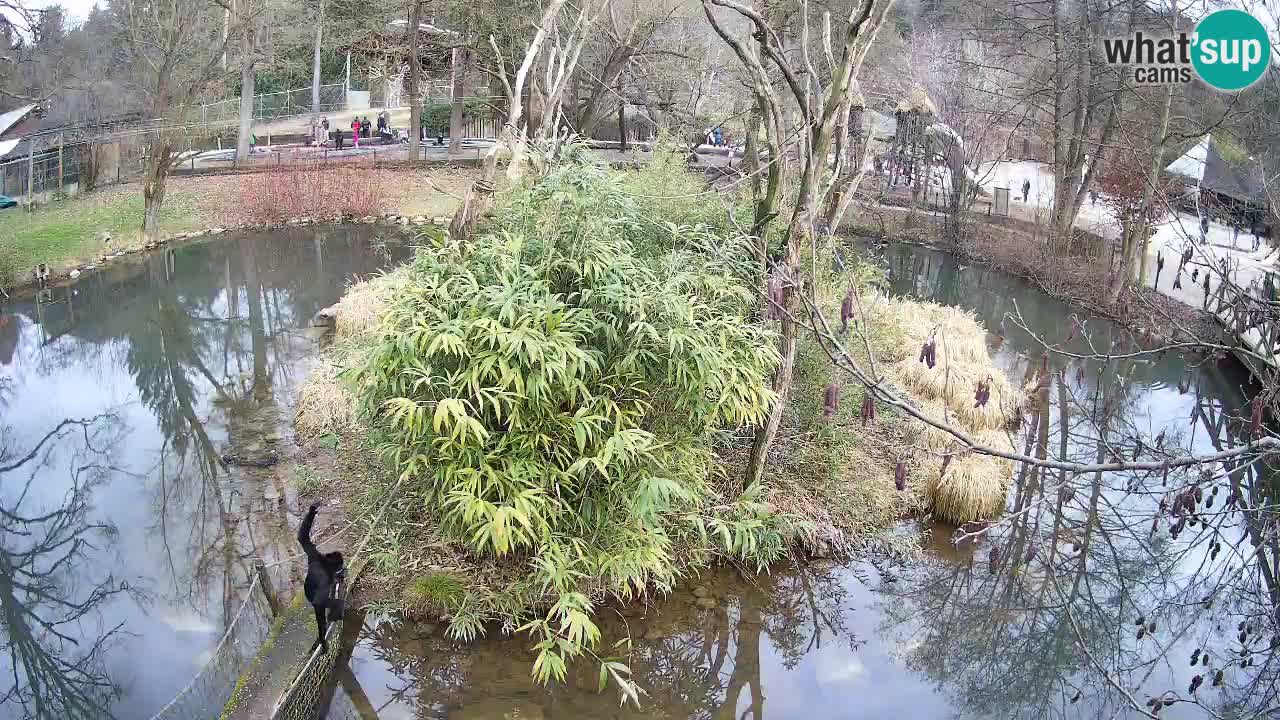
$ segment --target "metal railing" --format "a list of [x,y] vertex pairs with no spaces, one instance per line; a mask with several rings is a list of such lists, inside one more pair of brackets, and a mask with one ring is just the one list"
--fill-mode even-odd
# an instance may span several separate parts
[[[312,109],[312,87],[305,87],[280,92],[255,95],[253,112],[254,120],[268,120],[310,113]],[[193,119],[202,123],[236,122],[239,118],[240,98],[230,98],[219,102],[201,105],[193,109]],[[320,86],[320,111],[329,113],[344,110],[346,106],[346,87],[340,83]]]

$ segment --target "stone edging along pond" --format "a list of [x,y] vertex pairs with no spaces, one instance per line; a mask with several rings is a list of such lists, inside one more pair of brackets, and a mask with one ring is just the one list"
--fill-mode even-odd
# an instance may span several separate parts
[[[447,226],[450,220],[447,216],[402,215],[395,213],[385,213],[380,215],[334,218],[306,217],[281,222],[233,224],[208,228],[204,230],[176,233],[165,236],[159,240],[105,254],[98,262],[89,262],[58,269],[51,268],[44,285],[49,286],[78,278],[84,273],[104,268],[125,257],[151,251],[169,244],[209,237],[231,232],[259,231],[321,225],[335,226],[361,224],[375,224],[408,228],[429,226]],[[16,273],[12,287],[4,288],[10,294],[20,294],[38,289],[40,284],[34,268]]]

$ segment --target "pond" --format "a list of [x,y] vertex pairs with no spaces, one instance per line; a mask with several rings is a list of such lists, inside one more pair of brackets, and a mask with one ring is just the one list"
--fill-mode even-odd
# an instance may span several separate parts
[[[408,256],[404,245],[380,241],[386,230],[359,226],[228,236],[132,257],[34,297],[9,299],[0,306],[0,653],[0,718],[148,718],[171,699],[207,660],[251,582],[253,558],[279,562],[295,555],[297,514],[287,499],[283,466],[250,472],[221,460],[229,445],[249,446],[262,454],[290,442],[291,402],[317,349],[308,328],[314,313],[336,301],[352,278],[370,274]],[[286,575],[299,572],[288,562],[279,568]]]
[[[905,566],[876,562],[792,564],[758,576],[727,569],[705,573],[654,607],[603,612],[605,646],[627,635],[633,639],[628,661],[646,695],[639,708],[620,707],[614,691],[597,692],[596,665],[579,662],[564,685],[543,689],[530,678],[529,640],[492,634],[468,646],[448,640],[441,626],[366,615],[356,646],[348,647],[329,691],[329,718],[756,718],[1054,718],[1137,717],[1153,696],[1161,697],[1160,718],[1187,718],[1265,715],[1277,705],[1273,631],[1275,536],[1262,541],[1263,513],[1227,512],[1229,486],[1206,479],[1201,487],[1217,510],[1203,508],[1199,523],[1170,538],[1172,519],[1156,510],[1171,489],[1186,481],[1186,473],[1080,473],[1019,471],[1005,520],[984,537],[952,545],[953,527],[906,525],[902,531],[925,532],[923,557]],[[1191,363],[1176,354],[1142,355],[1114,363],[1053,357],[1054,381],[1024,415],[1018,449],[1087,463],[1137,452],[1150,455],[1160,446],[1208,451],[1240,441],[1232,420],[1245,404],[1248,378],[1232,360]],[[966,307],[1003,336],[990,338],[997,362],[1018,383],[1041,365],[1043,349],[1031,333],[1064,344],[1073,310],[1014,278],[923,248],[894,244],[878,254],[893,292]],[[1138,340],[1101,318],[1084,318],[1083,333],[1064,346],[1077,354],[1130,351]],[[1246,498],[1255,502],[1272,477],[1251,465],[1229,468]],[[1203,679],[1193,695],[1188,686],[1198,674]]]
[[[703,574],[654,607],[603,613],[606,642],[633,637],[628,660],[645,692],[641,709],[619,706],[614,692],[597,693],[596,667],[580,662],[565,685],[542,689],[530,679],[529,642],[495,633],[467,647],[447,639],[441,626],[365,615],[348,624],[344,655],[325,693],[329,718],[786,718],[911,717],[1017,718],[1137,716],[1128,703],[1166,692],[1161,718],[1211,717],[1186,699],[1193,676],[1204,678],[1194,697],[1222,715],[1248,717],[1277,705],[1273,623],[1277,546],[1263,513],[1227,513],[1229,486],[1205,480],[1203,491],[1218,510],[1203,512],[1201,526],[1171,539],[1167,515],[1150,528],[1156,506],[1183,478],[1156,472],[1100,475],[1020,472],[1010,492],[1010,514],[987,537],[953,546],[953,528],[905,525],[903,532],[926,532],[923,557],[911,564],[818,561],[784,566],[763,577],[726,569]],[[0,571],[0,718],[149,718],[204,666],[250,586],[256,557],[274,565],[282,583],[300,580],[293,531],[298,521],[288,464],[249,470],[221,460],[229,448],[268,454],[291,443],[291,402],[317,351],[309,320],[337,299],[348,281],[407,257],[406,247],[379,242],[379,231],[362,226],[229,237],[138,256],[32,298],[12,299],[0,308]],[[1170,353],[1112,362],[1053,359],[1058,375],[1043,403],[1026,411],[1018,448],[1086,461],[1153,447],[1161,429],[1165,446],[1208,450],[1236,443],[1249,380],[1232,361],[1189,363]],[[1003,334],[991,339],[998,363],[1017,381],[1039,366],[1042,348],[1027,330],[1059,343],[1069,332],[1070,308],[1007,276],[926,249],[892,245],[880,255],[891,291],[961,305]],[[1134,340],[1106,321],[1088,318],[1071,351],[1134,346]],[[1242,465],[1231,476],[1251,502],[1270,485],[1271,473]]]

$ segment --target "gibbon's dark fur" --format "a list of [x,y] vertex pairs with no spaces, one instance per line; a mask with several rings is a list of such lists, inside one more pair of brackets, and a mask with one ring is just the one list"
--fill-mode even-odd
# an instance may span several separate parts
[[[304,582],[304,592],[307,600],[314,607],[318,635],[316,643],[312,645],[311,652],[319,645],[323,654],[327,654],[328,648],[325,636],[327,621],[335,621],[341,619],[341,602],[335,595],[335,586],[345,573],[343,556],[341,552],[320,553],[312,542],[310,536],[312,525],[320,504],[316,503],[311,505],[299,528],[298,539],[308,559],[308,567]],[[326,619],[326,609],[330,609],[329,617]]]

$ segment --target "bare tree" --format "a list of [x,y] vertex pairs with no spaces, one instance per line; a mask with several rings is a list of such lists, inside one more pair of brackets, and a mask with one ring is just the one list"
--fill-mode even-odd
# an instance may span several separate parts
[[320,97],[321,79],[321,53],[324,34],[326,0],[319,0],[314,39],[312,66],[312,112],[313,120],[318,120],[321,111],[320,107],[321,101]]
[[584,136],[589,137],[615,104],[619,83],[636,58],[652,50],[656,53],[664,51],[653,46],[660,42],[677,38],[682,34],[673,21],[679,8],[675,6],[665,10],[660,6],[647,6],[637,2],[624,4],[615,2],[608,5],[607,20],[596,25],[602,31],[588,49],[579,78],[591,91],[581,106],[574,106],[571,112],[577,131]]
[[[731,47],[751,77],[755,99],[766,120],[766,136],[770,138],[770,173],[779,172],[785,109],[759,56],[763,55],[783,79],[802,120],[801,174],[786,234],[785,257],[772,268],[774,290],[768,301],[774,312],[785,310],[796,295],[812,291],[816,278],[802,265],[802,252],[812,247],[817,210],[822,206],[827,189],[822,184],[836,128],[846,123],[854,98],[857,76],[869,50],[892,5],[892,1],[867,0],[855,6],[838,29],[840,53],[824,52],[829,80],[825,83],[815,68],[808,35],[807,2],[802,8],[805,16],[800,44],[802,66],[796,68],[784,52],[778,31],[762,13],[731,0],[702,0],[704,12],[719,36]],[[752,486],[762,479],[768,455],[781,422],[794,371],[798,326],[784,313],[781,332],[781,362],[772,386],[779,399],[764,425],[756,431],[745,485]],[[750,22],[759,48],[752,48],[728,30],[715,12],[716,7],[727,9]],[[823,48],[831,48],[830,34],[823,34]],[[762,236],[764,228],[758,220],[753,232]],[[824,15],[824,27],[830,27],[830,22]]]
[[148,119],[155,125],[148,137],[143,191],[144,201],[143,236],[149,240],[157,240],[160,234],[160,214],[164,203],[168,176],[181,148],[181,129],[194,102],[221,86],[225,78],[221,60],[229,39],[222,32],[222,8],[207,0],[121,0],[116,10],[123,42],[121,61],[124,70],[140,96]]
[[263,17],[266,11],[266,0],[216,0],[225,10],[231,26],[239,38],[240,89],[239,120],[236,153],[236,162],[244,162],[249,159],[253,129],[255,94],[258,65],[264,59],[263,44],[269,31],[269,20]]

